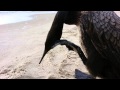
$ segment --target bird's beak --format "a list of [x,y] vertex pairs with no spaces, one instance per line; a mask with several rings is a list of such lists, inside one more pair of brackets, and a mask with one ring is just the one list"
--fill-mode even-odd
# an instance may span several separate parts
[[55,17],[50,30],[47,36],[47,38],[45,44],[45,49],[42,57],[39,63],[39,65],[42,61],[47,52],[51,49],[52,49],[52,48],[56,41],[60,40],[60,39],[62,35],[63,26],[65,18],[67,14],[68,13],[64,11],[61,11],[57,12],[57,13]]

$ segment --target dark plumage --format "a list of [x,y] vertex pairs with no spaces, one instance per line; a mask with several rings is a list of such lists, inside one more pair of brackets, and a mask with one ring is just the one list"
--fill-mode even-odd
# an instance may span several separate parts
[[[48,35],[45,45],[45,53],[43,56],[57,43],[62,44],[60,45],[65,45],[71,50],[73,50],[77,52],[89,71],[94,77],[98,76],[102,78],[111,78],[109,79],[116,78],[120,78],[120,17],[116,15],[117,14],[112,11],[67,11],[65,12],[59,11],[56,16],[53,23],[52,27]],[[83,53],[80,47],[76,45],[69,41],[65,40],[60,40],[62,33],[63,23],[70,24],[74,24],[81,27],[80,31],[82,36],[83,47],[85,48],[85,52]],[[87,57],[85,57],[84,53],[88,54],[87,55]],[[41,61],[43,59],[42,57]]]

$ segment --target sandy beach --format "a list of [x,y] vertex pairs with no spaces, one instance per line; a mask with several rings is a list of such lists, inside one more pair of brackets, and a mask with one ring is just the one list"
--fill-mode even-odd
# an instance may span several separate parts
[[[12,24],[0,25],[0,73],[0,79],[77,79],[89,79],[90,77],[88,71],[87,71],[85,66],[84,66],[76,52],[70,51],[65,47],[67,46],[61,46],[59,45],[54,48],[55,49],[50,50],[43,60],[41,64],[39,64],[39,62],[42,56],[44,49],[44,45],[48,31],[49,31],[53,21],[55,14],[47,14],[41,15],[43,14],[36,14],[38,15],[33,15],[34,19],[29,21],[20,22]],[[78,28],[74,25],[64,25],[64,28],[62,38],[69,40],[74,43],[78,45],[80,45],[79,40],[79,33]]]

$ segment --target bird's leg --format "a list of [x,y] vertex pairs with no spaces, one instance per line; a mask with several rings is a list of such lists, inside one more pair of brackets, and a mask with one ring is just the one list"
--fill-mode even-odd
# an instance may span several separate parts
[[79,56],[82,60],[84,65],[86,65],[87,59],[84,54],[80,47],[69,41],[65,40],[58,40],[53,47],[54,47],[59,44],[62,45],[66,45],[66,47],[70,50],[72,50],[78,53]]

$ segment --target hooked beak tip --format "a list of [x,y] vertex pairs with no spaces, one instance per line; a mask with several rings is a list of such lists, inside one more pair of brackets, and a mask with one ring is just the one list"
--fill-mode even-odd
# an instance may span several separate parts
[[43,56],[40,61],[39,64],[41,63],[44,57],[45,56]]
[[39,64],[41,64],[42,60],[40,60]]
[[47,50],[45,50],[41,59],[39,63],[39,65],[42,61],[47,52],[45,51]]
[[39,64],[43,61],[41,60],[40,60]]

